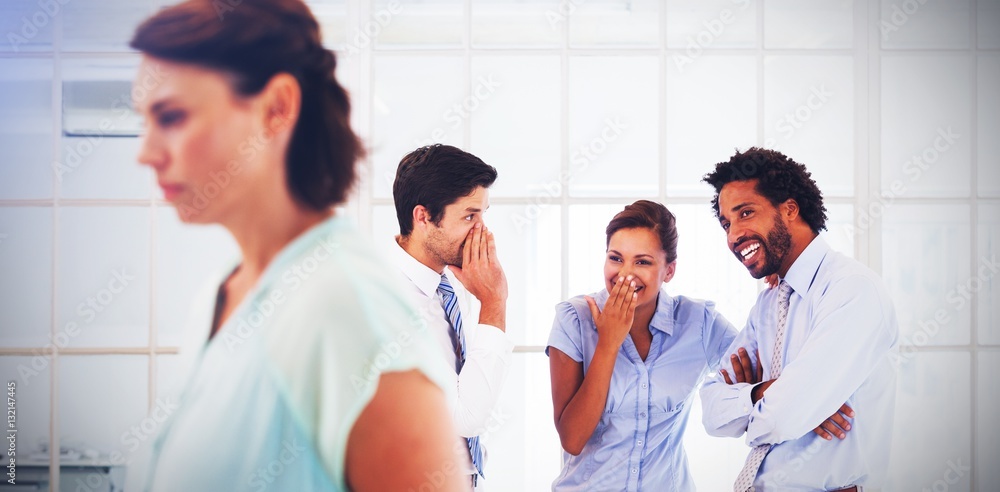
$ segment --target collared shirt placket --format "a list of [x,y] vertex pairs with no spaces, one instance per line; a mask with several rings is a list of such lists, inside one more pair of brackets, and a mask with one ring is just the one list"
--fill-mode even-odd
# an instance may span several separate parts
[[625,352],[636,373],[637,378],[636,397],[636,415],[633,447],[629,455],[627,490],[636,492],[640,490],[639,485],[642,472],[642,459],[647,441],[650,419],[650,382],[649,365],[659,354],[656,334],[655,334],[645,361],[641,359],[630,337],[626,339],[624,346]]

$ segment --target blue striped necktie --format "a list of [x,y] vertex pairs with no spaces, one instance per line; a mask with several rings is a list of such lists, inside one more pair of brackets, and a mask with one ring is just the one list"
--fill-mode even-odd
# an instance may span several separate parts
[[[445,313],[452,327],[452,340],[458,361],[456,372],[460,373],[466,358],[466,341],[463,330],[462,318],[455,292],[446,275],[442,273],[437,292],[441,297]],[[479,475],[484,477],[482,468],[483,460],[483,455],[478,436],[467,438],[471,459]],[[476,483],[477,475],[473,475],[473,485]]]

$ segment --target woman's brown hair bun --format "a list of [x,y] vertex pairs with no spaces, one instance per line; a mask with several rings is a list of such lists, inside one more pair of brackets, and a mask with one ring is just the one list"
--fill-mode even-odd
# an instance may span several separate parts
[[350,101],[347,93],[335,78],[336,56],[322,45],[319,24],[302,0],[243,0],[237,3],[207,0],[189,0],[160,11],[139,26],[130,42],[131,47],[153,57],[173,62],[192,64],[223,72],[231,77],[234,92],[242,96],[258,94],[277,73],[288,73],[295,77],[301,88],[301,109],[286,156],[288,186],[294,198],[304,205],[316,210],[322,210],[345,201],[356,178],[355,162],[364,154],[360,141],[350,126]]

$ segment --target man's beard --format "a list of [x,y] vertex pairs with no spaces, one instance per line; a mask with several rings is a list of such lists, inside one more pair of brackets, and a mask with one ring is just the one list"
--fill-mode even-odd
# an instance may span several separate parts
[[446,265],[453,265],[461,268],[463,264],[463,257],[464,241],[457,250],[450,244],[446,240],[443,233],[432,233],[428,239],[427,244],[427,250],[437,257],[440,261]]
[[765,250],[765,256],[766,262],[760,274],[755,276],[755,278],[762,278],[777,273],[781,266],[791,247],[791,237],[787,228],[779,216],[775,215],[775,227],[767,234],[767,240],[761,245]]
[[[749,239],[756,239],[761,245],[760,247],[764,255],[765,261],[764,265],[756,271],[748,269],[754,278],[759,279],[777,273],[780,269],[783,262],[791,248],[791,237],[787,228],[778,215],[775,215],[774,221],[775,225],[768,233],[766,239],[756,236]],[[737,258],[743,259],[737,252]]]

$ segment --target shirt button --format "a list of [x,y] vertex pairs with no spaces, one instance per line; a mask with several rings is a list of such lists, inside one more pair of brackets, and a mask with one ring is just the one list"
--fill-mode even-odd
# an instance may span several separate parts
[[647,384],[646,383],[642,383],[641,387],[644,389],[647,388]]
[[638,470],[635,468],[634,468],[630,471],[634,474],[636,474]]
[[638,442],[637,440],[637,445],[640,445],[640,447],[643,443],[643,441],[639,440]]

